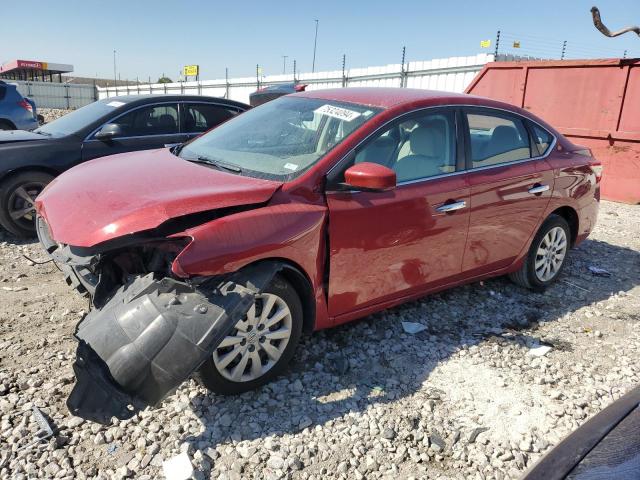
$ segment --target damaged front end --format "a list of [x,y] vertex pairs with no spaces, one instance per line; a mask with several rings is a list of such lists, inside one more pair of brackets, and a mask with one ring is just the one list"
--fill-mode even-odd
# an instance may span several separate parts
[[255,264],[228,275],[179,281],[171,277],[170,263],[185,245],[185,239],[147,239],[141,243],[125,245],[121,244],[106,250],[95,251],[56,244],[49,236],[45,221],[38,219],[38,231],[41,242],[63,271],[69,283],[90,294],[95,308],[78,324],[75,335],[79,343],[74,364],[76,383],[67,401],[68,408],[74,415],[103,424],[109,424],[112,417],[127,419],[143,408],[156,405],[190,376],[208,358],[254,303],[255,299],[269,284],[280,267],[275,262]]

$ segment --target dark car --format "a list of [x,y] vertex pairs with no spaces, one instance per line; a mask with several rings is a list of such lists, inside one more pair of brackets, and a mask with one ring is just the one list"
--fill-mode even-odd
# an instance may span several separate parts
[[250,94],[250,105],[255,107],[276,99],[282,96],[299,92],[305,91],[307,84],[287,83],[285,84],[281,84],[268,86],[261,88]]
[[597,480],[601,479],[630,480],[640,480],[640,387],[636,387],[583,425],[550,451],[524,475],[523,480]]
[[74,414],[101,420],[134,414],[125,405],[154,405],[200,366],[200,379],[213,391],[230,394],[258,387],[282,372],[291,358],[302,333],[332,327],[446,288],[508,273],[517,284],[540,291],[558,279],[571,248],[586,239],[596,223],[602,167],[589,150],[571,143],[549,124],[521,108],[478,97],[413,89],[349,88],[291,94],[250,110],[181,147],[123,154],[80,165],[55,179],[38,198],[38,236],[66,276],[68,283],[90,293],[94,307],[75,333],[80,342],[75,370],[78,382],[69,403]]
[[18,130],[10,131],[0,131],[0,225],[15,235],[22,236],[34,235],[34,199],[54,177],[79,163],[99,157],[125,152],[158,148],[170,144],[182,143],[248,109],[248,105],[226,99],[198,96],[163,95],[113,97],[95,102],[66,115],[31,132]]

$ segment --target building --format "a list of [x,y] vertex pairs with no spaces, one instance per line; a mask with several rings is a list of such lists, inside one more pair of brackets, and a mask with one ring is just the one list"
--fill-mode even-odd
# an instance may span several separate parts
[[62,64],[38,61],[30,60],[18,60],[10,60],[0,66],[0,79],[9,80],[38,81],[57,82],[62,83],[62,74],[73,72],[73,66],[68,64]]

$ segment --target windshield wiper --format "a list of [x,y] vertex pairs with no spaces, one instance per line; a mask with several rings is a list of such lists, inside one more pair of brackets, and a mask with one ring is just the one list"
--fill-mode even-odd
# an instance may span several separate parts
[[39,129],[33,130],[34,134],[35,133],[49,137],[53,136],[52,135],[51,133],[42,131]]
[[242,169],[238,166],[233,164],[226,163],[219,160],[204,156],[197,156],[199,157],[187,159],[188,161],[210,165],[222,170],[230,171],[236,173],[242,173]]

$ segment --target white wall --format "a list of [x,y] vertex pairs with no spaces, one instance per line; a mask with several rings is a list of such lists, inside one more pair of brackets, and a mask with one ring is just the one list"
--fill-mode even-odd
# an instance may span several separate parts
[[[457,57],[405,63],[405,72],[403,76],[401,64],[348,69],[346,73],[346,87],[402,87],[429,89],[457,92],[462,92],[486,63],[493,61],[493,54],[480,54],[475,56]],[[227,85],[225,79],[207,80],[196,82],[179,82],[167,84],[153,84],[149,85],[97,88],[99,99],[122,95],[145,94],[194,94],[228,98],[249,104],[249,95],[257,89],[256,77],[230,78]],[[307,90],[343,87],[342,70],[311,73],[300,73],[296,75],[298,83],[308,84]],[[261,86],[283,83],[293,82],[293,74],[264,76],[260,82]]]
[[29,81],[19,81],[7,80],[7,83],[16,84],[19,92],[24,96],[26,96],[34,100],[37,108],[60,108],[64,109],[73,108],[79,108],[95,101],[97,97],[95,89],[93,85],[78,84],[69,84],[49,82]]

